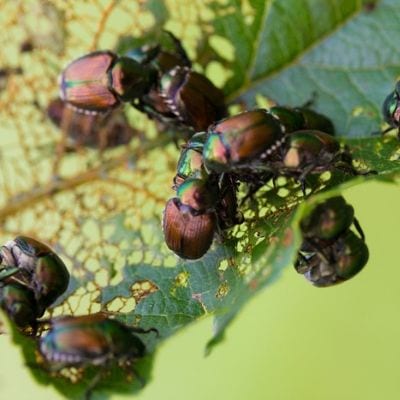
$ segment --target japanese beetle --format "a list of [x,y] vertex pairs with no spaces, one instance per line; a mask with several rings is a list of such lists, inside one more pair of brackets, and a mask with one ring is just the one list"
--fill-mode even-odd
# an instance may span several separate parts
[[303,275],[314,285],[320,287],[330,286],[347,280],[353,277],[364,267],[368,260],[369,256],[368,248],[363,239],[359,238],[353,231],[347,230],[333,241],[325,243],[325,245],[320,245],[317,249],[308,241],[304,242],[295,265],[296,270]]
[[259,109],[252,111],[247,111],[231,117],[222,120],[210,126],[207,132],[208,136],[203,149],[203,158],[205,166],[208,171],[218,173],[234,171],[253,159],[270,152],[274,152],[280,145],[283,138],[283,134],[280,123],[275,118],[265,110]]
[[216,214],[212,212],[197,213],[191,208],[185,205],[177,198],[173,198],[167,201],[163,216],[163,229],[166,245],[179,256],[185,259],[197,259],[202,257],[208,250],[212,243],[217,225]]
[[0,287],[0,307],[6,312],[8,316],[16,325],[16,326],[22,330],[30,329],[35,333],[37,324],[36,319],[40,316],[40,312],[38,308],[34,293],[33,291],[23,284],[9,280]]
[[[157,77],[148,92],[133,101],[132,105],[145,113],[150,117],[170,127],[186,131],[188,130],[195,131],[205,130],[210,124],[226,115],[223,92],[214,86],[205,76],[191,70],[191,63],[181,43],[171,32],[164,31],[159,44],[137,47],[133,45],[139,41],[132,38],[125,38],[118,46],[118,51],[140,63],[145,68],[155,69]],[[168,39],[168,43],[161,39]]]
[[114,319],[109,318],[106,314],[100,313],[95,314],[80,316],[66,316],[57,318],[50,320],[51,328],[40,340],[40,352],[46,360],[59,369],[70,366],[84,366],[88,364],[97,365],[104,365],[110,361],[127,361],[133,359],[140,358],[145,355],[145,345],[139,337],[134,334],[135,330]]
[[323,172],[337,169],[353,175],[363,175],[371,172],[361,172],[356,170],[352,164],[352,156],[347,148],[342,149],[339,142],[332,136],[323,132],[312,130],[304,130],[294,132],[285,136],[284,142],[270,158],[266,157],[265,164],[266,168],[270,168],[277,175],[284,175],[293,177],[301,183],[303,193],[305,193],[305,180],[309,174],[318,174]]
[[149,90],[155,78],[153,69],[145,68],[133,59],[125,57],[119,57],[114,53],[110,51],[97,51],[85,55],[71,62],[63,71],[60,78],[60,96],[62,100],[80,110],[97,113],[108,111],[116,107],[123,101],[131,101],[136,98],[140,97]]
[[185,259],[199,259],[207,252],[211,245],[215,234],[220,229],[225,229],[243,221],[237,210],[236,188],[229,176],[225,175],[221,182],[216,181],[218,177],[212,176],[206,180],[191,178],[186,179],[177,189],[177,197],[169,200],[166,205],[163,216],[163,231],[167,246],[179,256]]
[[334,135],[334,127],[330,119],[323,115],[314,111],[307,107],[297,107],[293,108],[282,106],[275,106],[269,109],[269,112],[278,119],[282,126],[285,133],[290,133],[295,131],[308,129],[311,130],[318,130],[329,134]]
[[50,330],[40,338],[39,350],[50,370],[55,371],[70,367],[84,368],[91,365],[102,367],[88,387],[86,394],[87,399],[98,382],[102,372],[113,363],[123,367],[129,366],[132,362],[145,356],[146,346],[136,333],[159,332],[154,328],[147,330],[129,327],[103,313],[81,316],[64,316],[50,320]]
[[[329,286],[347,280],[359,272],[368,261],[368,248],[364,242],[365,236],[358,222],[355,218],[353,207],[346,203],[342,196],[337,196],[328,199],[318,205],[307,215],[300,222],[303,238],[303,242],[295,264],[296,270],[317,286]],[[349,229],[354,224],[359,236]]]
[[173,114],[175,120],[184,125],[190,126],[196,132],[205,130],[214,122],[222,118],[226,115],[226,109],[223,92],[219,89],[205,76],[186,67],[177,66],[163,75],[160,82],[160,95],[163,99],[164,103],[167,107],[169,113]]
[[398,81],[395,86],[395,90],[388,95],[385,100],[382,107],[382,111],[385,121],[389,124],[389,128],[383,132],[383,134],[393,129],[398,129],[398,137],[400,141],[400,81]]
[[129,124],[122,110],[118,109],[108,113],[98,114],[86,114],[79,112],[72,108],[67,106],[65,102],[59,99],[55,99],[48,104],[47,111],[47,115],[56,126],[61,129],[71,143],[71,148],[82,146],[102,149],[111,148],[129,143],[136,132]]
[[169,200],[166,205],[163,216],[163,228],[166,245],[179,256],[186,259],[196,259],[202,257],[208,250],[211,245],[217,225],[217,217],[213,208],[216,198],[205,180],[189,178],[178,187],[177,197]]
[[2,246],[0,254],[1,258],[1,263],[3,267],[13,266],[18,268],[17,272],[7,279],[15,280],[23,284],[33,291],[37,304],[38,312],[38,316],[42,316],[47,307],[51,305],[58,297],[64,293],[68,286],[69,280],[69,273],[62,260],[46,245],[32,238],[21,236],[18,237]]
[[346,203],[342,195],[330,198],[316,206],[309,215],[302,219],[300,224],[303,236],[305,238],[325,240],[332,240],[347,230],[354,223],[354,210],[352,206]]

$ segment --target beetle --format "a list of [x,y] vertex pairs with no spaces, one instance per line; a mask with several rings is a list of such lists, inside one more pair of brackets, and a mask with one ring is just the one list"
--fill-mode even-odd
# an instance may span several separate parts
[[163,31],[158,43],[152,45],[148,43],[144,46],[138,47],[138,42],[143,44],[143,39],[139,41],[129,37],[123,39],[116,48],[126,57],[131,57],[146,68],[153,68],[157,73],[157,77],[149,91],[132,103],[137,109],[144,112],[150,117],[168,126],[182,130],[190,129],[195,132],[207,129],[210,124],[226,116],[226,110],[223,93],[205,76],[192,70],[192,64],[180,41],[170,31]]
[[384,134],[390,130],[397,129],[397,136],[400,141],[400,81],[398,81],[395,86],[395,90],[388,95],[384,101],[382,108],[382,113],[385,121],[389,124],[389,128],[383,131],[382,134]]
[[222,187],[212,176],[205,180],[189,177],[177,188],[177,197],[168,200],[163,215],[163,229],[165,241],[168,247],[179,256],[185,259],[199,259],[207,252],[211,245],[215,234],[218,230],[228,228],[241,222],[241,216],[237,211],[236,189],[227,175],[221,183]]
[[0,307],[6,312],[8,316],[16,325],[20,329],[24,332],[31,334],[35,334],[37,327],[37,318],[40,317],[41,312],[38,307],[33,291],[25,285],[11,280],[0,283]]
[[305,129],[322,131],[329,134],[334,135],[335,131],[332,121],[324,115],[316,112],[306,106],[293,108],[282,106],[274,106],[269,109],[269,112],[278,119],[282,126],[283,130],[286,134],[300,130],[305,130]]
[[369,257],[368,248],[363,239],[357,236],[352,230],[347,230],[332,241],[319,246],[317,249],[306,240],[302,246],[295,264],[296,270],[303,275],[314,285],[320,287],[330,286],[347,280],[351,278],[361,271],[367,262]]
[[208,250],[213,240],[215,231],[217,227],[217,217],[212,207],[217,196],[210,189],[206,182],[200,179],[188,178],[178,188],[177,197],[168,200],[163,215],[163,229],[166,245],[173,251],[182,258],[189,259],[197,259],[203,256]]
[[212,122],[225,116],[226,112],[223,92],[219,89],[205,76],[192,70],[190,61],[179,40],[168,31],[167,36],[173,41],[172,51],[166,50],[160,45],[151,46],[147,48],[127,49],[122,45],[119,49],[124,49],[125,55],[119,56],[111,51],[96,51],[83,56],[71,62],[63,71],[60,78],[60,96],[62,100],[79,110],[94,113],[110,111],[124,102],[129,102],[136,108],[156,120],[171,128],[175,128],[185,132],[187,137],[196,131],[206,129]]
[[96,113],[108,111],[118,106],[123,102],[129,101],[142,96],[149,91],[150,87],[156,78],[154,69],[150,68],[145,68],[132,58],[124,57],[119,57],[114,53],[110,51],[95,51],[72,61],[62,72],[60,78],[60,98],[67,103],[79,110]]
[[37,303],[38,313],[40,317],[50,305],[60,296],[64,293],[68,286],[69,282],[69,273],[61,258],[46,245],[32,238],[24,236],[18,236],[13,240],[6,243],[0,250],[1,267],[18,267],[14,274],[6,278],[9,280],[18,281],[33,291]]
[[259,157],[263,154],[267,154],[276,150],[280,146],[283,135],[280,122],[264,109],[255,109],[257,110],[247,111],[221,120],[210,126],[207,132],[207,138],[203,148],[203,158],[205,167],[208,172],[220,173],[227,172],[234,172],[241,168],[248,167],[251,162]]
[[282,145],[278,148],[276,152],[270,155],[265,158],[265,168],[273,171],[275,176],[282,175],[292,177],[300,182],[303,193],[305,194],[305,183],[306,179],[309,174],[319,174],[326,171],[339,170],[352,175],[365,175],[374,172],[370,171],[358,171],[353,167],[351,153],[347,147],[342,148],[339,142],[332,136],[324,132],[313,130],[302,130],[285,135]]
[[160,82],[159,92],[164,104],[176,123],[191,127],[196,132],[208,129],[209,125],[226,116],[226,109],[223,91],[218,88],[204,75],[194,71],[187,67],[177,66],[164,74]]
[[91,114],[86,114],[79,112],[72,108],[67,106],[65,102],[58,98],[51,101],[46,109],[46,113],[50,120],[65,134],[71,145],[72,149],[83,145],[92,148],[98,148],[102,150],[115,147],[121,145],[128,144],[134,135],[137,133],[130,125],[122,110],[117,109],[107,113]]
[[[368,260],[369,253],[366,245],[364,232],[354,215],[354,208],[348,204],[342,196],[335,196],[324,201],[315,206],[300,222],[303,240],[294,268],[316,286],[329,286],[346,280],[357,274],[364,266]],[[350,229],[353,224],[357,231],[358,236]]]
[[[146,330],[139,328],[129,327],[104,313],[98,313],[90,315],[74,316],[63,316],[49,320],[50,330],[39,339],[39,350],[46,363],[49,370],[56,371],[70,367],[85,368],[91,365],[101,367],[87,388],[86,397],[88,398],[101,377],[101,373],[114,362],[123,367],[146,355],[146,346],[136,333],[144,333],[155,332],[158,336],[158,330],[154,328]],[[134,371],[139,380],[139,375]]]
[[189,207],[185,205],[177,198],[168,199],[163,215],[163,229],[166,245],[179,256],[186,259],[196,259],[200,258],[207,252],[211,245],[213,240],[217,224],[215,213],[206,212],[199,214]]
[[350,205],[346,203],[345,199],[341,196],[334,196],[319,204],[307,215],[302,219],[300,225],[303,237],[312,240],[331,240],[343,233],[354,224],[358,232],[363,239],[365,236],[357,220],[354,216],[354,208]]

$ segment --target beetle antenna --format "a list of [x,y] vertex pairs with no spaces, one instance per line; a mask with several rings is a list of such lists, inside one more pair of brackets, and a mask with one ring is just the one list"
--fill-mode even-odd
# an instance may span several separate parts
[[360,235],[363,241],[365,241],[365,235],[362,228],[361,227],[358,220],[354,216],[353,221],[354,225],[357,231]]
[[152,332],[156,333],[156,337],[159,338],[160,336],[158,329],[154,328],[144,329],[145,328],[135,327],[130,327],[130,329],[131,331],[136,333],[147,334]]

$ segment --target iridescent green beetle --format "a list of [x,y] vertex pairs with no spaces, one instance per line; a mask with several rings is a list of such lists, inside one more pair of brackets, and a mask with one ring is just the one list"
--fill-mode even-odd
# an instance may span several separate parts
[[243,168],[251,168],[251,164],[253,160],[265,155],[273,153],[281,144],[283,137],[281,126],[277,119],[265,110],[259,108],[258,110],[248,111],[239,114],[222,120],[212,125],[207,131],[208,135],[203,150],[203,158],[206,169],[210,172],[218,173],[227,172],[235,172]]
[[128,366],[132,369],[130,363],[145,356],[146,348],[142,340],[136,334],[154,332],[158,334],[157,329],[153,328],[146,330],[139,328],[130,327],[114,319],[109,318],[104,312],[90,315],[78,316],[66,316],[55,318],[49,321],[51,329],[40,338],[39,349],[46,363],[49,370],[56,371],[70,367],[84,368],[90,365],[102,367],[87,388],[86,397],[93,390],[101,377],[102,372],[106,372],[107,368],[114,362],[121,367]]
[[43,315],[44,311],[60,296],[64,293],[68,286],[69,280],[69,273],[63,261],[46,245],[32,238],[24,236],[18,236],[13,240],[6,243],[0,250],[1,267],[5,268],[10,267],[16,267],[18,268],[12,276],[6,278],[22,283],[27,287],[33,291],[37,304],[38,312],[38,316]]
[[63,71],[60,78],[60,96],[62,100],[79,110],[96,113],[108,111],[116,107],[122,102],[131,101],[142,96],[147,93],[156,78],[154,69],[144,67],[133,59],[126,57],[119,57],[114,53],[110,51],[97,51],[85,55],[71,62]]

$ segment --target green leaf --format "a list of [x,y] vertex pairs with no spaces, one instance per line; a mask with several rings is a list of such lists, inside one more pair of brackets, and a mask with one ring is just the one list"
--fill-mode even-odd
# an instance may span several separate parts
[[[68,290],[54,305],[46,317],[63,314],[74,315],[105,311],[130,326],[156,327],[161,335],[142,335],[149,355],[133,367],[148,382],[154,353],[159,343],[194,321],[207,316],[214,316],[214,331],[205,351],[210,352],[223,338],[227,327],[253,296],[281,277],[282,270],[293,263],[301,242],[299,221],[317,202],[372,179],[398,183],[400,174],[400,146],[396,138],[371,135],[382,127],[380,108],[386,95],[393,89],[400,58],[394,39],[400,35],[400,5],[394,0],[385,0],[373,6],[370,2],[335,0],[291,0],[285,1],[237,0],[211,1],[203,3],[114,1],[106,5],[101,1],[70,5],[55,1],[10,2],[4,8],[0,20],[8,29],[9,38],[0,38],[0,62],[8,68],[0,80],[0,197],[1,243],[19,234],[31,235],[52,245],[66,263],[72,276]],[[259,106],[272,101],[296,107],[315,97],[312,107],[330,116],[344,142],[352,151],[356,168],[363,171],[376,171],[376,175],[352,177],[339,172],[314,177],[307,182],[314,192],[304,200],[298,184],[290,179],[278,179],[275,186],[270,181],[253,197],[240,206],[245,222],[217,235],[209,252],[198,261],[179,260],[165,245],[161,228],[161,216],[166,200],[174,195],[171,187],[179,152],[169,135],[130,106],[124,108],[124,114],[135,129],[135,136],[127,146],[100,151],[83,147],[69,148],[60,130],[52,125],[46,114],[46,108],[57,92],[57,75],[68,61],[94,49],[115,48],[122,37],[134,36],[139,44],[145,37],[154,37],[160,27],[171,30],[183,43],[198,69],[223,86],[230,102],[237,108]],[[48,373],[37,360],[37,341],[13,331],[14,341],[21,347],[38,384],[52,383],[65,398],[81,398],[96,372],[94,367],[83,368],[83,377],[73,384],[60,373]],[[115,365],[104,370],[106,376],[94,392],[94,398],[109,398],[113,392],[137,392],[141,387],[131,374]],[[20,41],[27,38],[32,41],[34,51],[20,54]],[[242,199],[248,189],[243,184],[239,194]]]
[[399,52],[393,42],[400,19],[400,8],[398,2],[388,0],[380,2],[373,10],[358,1],[335,0],[330,2],[306,0],[290,0],[283,2],[252,2],[252,24],[247,24],[244,18],[239,25],[235,23],[239,16],[233,12],[216,19],[216,31],[230,40],[235,49],[234,74],[225,87],[230,99],[237,100],[238,95],[250,106],[256,105],[256,97],[261,95],[281,104],[297,106],[308,101],[316,94],[314,108],[331,117],[340,135],[345,136],[368,136],[381,128],[381,104],[391,89],[398,74]]

